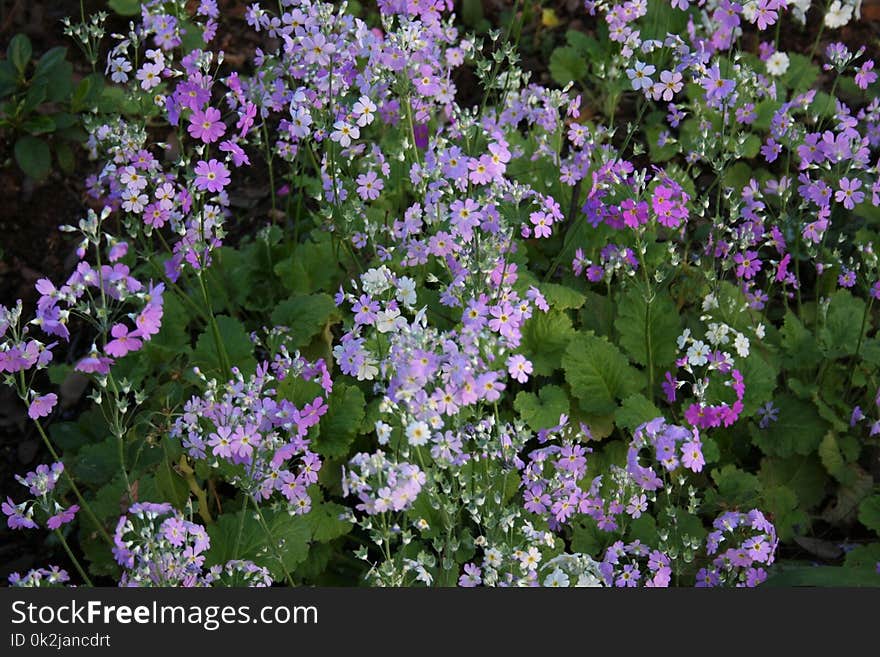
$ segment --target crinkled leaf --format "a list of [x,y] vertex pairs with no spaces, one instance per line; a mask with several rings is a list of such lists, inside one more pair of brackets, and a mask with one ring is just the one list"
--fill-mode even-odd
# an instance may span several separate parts
[[525,322],[522,332],[522,351],[533,363],[534,374],[546,376],[551,374],[561,366],[562,357],[574,333],[570,318],[565,313],[551,309],[548,313],[537,311]]
[[574,47],[557,47],[551,54],[549,65],[549,70],[552,78],[559,85],[564,86],[570,82],[581,80],[587,75],[587,65],[585,59]]
[[621,406],[615,411],[615,421],[617,425],[624,428],[630,432],[634,432],[638,426],[653,419],[663,415],[663,414],[655,405],[642,394],[635,394],[627,397],[622,401]]
[[579,334],[569,344],[561,361],[568,382],[583,411],[589,414],[605,414],[614,412],[617,406],[616,401],[639,391],[644,386],[641,374],[629,364],[625,356],[613,345],[603,338],[590,334]]
[[828,428],[828,424],[821,418],[813,404],[799,399],[789,394],[785,394],[776,398],[775,403],[779,410],[777,421],[764,429],[752,426],[752,440],[766,455],[788,457],[794,454],[806,455],[815,452]]
[[568,396],[564,390],[558,386],[552,385],[546,385],[540,389],[538,395],[525,391],[518,392],[514,402],[514,407],[529,427],[535,431],[552,427],[558,425],[560,420],[560,415],[569,413],[570,407]]
[[650,341],[653,364],[656,369],[670,364],[675,360],[677,350],[676,339],[680,333],[680,320],[675,304],[667,294],[658,291],[650,303],[650,314],[648,314],[648,303],[643,294],[634,286],[630,286],[619,298],[617,318],[615,322],[620,344],[636,363],[648,366],[648,342]]
[[296,295],[280,303],[272,313],[271,317],[273,324],[277,326],[282,325],[291,329],[292,343],[292,348],[300,348],[308,344],[314,336],[318,335],[328,322],[333,318],[338,318],[337,308],[332,298],[325,294],[311,294],[309,295]]
[[320,422],[320,432],[314,443],[315,450],[323,456],[330,458],[338,458],[346,455],[360,428],[365,414],[365,400],[362,392],[356,387],[337,383],[328,401],[328,410]]

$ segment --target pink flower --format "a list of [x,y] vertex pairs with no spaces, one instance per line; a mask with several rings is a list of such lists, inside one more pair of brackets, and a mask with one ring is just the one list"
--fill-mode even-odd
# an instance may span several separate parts
[[195,184],[198,189],[213,192],[220,192],[230,181],[230,175],[229,171],[224,164],[215,159],[211,159],[208,163],[200,159],[195,168],[196,177]]
[[137,330],[130,332],[126,326],[120,323],[113,326],[111,330],[111,335],[116,339],[109,341],[103,350],[112,356],[121,358],[130,352],[137,351],[142,345],[139,332]]
[[522,355],[517,354],[510,357],[507,362],[508,370],[511,377],[521,383],[526,383],[533,370],[533,364]]
[[57,396],[53,392],[46,395],[37,397],[36,396],[29,406],[28,413],[29,417],[34,420],[46,416],[50,413],[57,403]]
[[208,106],[204,111],[198,110],[191,115],[189,121],[188,131],[191,136],[196,139],[200,139],[205,143],[212,143],[217,141],[226,131],[226,126],[221,120],[221,114],[219,110]]

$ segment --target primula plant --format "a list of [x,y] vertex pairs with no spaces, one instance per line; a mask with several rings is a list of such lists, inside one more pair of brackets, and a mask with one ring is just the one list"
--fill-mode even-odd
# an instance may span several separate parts
[[[875,300],[880,299],[880,267],[874,245],[880,220],[880,113],[874,45],[846,37],[859,18],[859,4],[776,0],[586,1],[574,29],[537,4],[517,2],[501,16],[458,19],[449,0],[380,0],[373,5],[286,0],[251,4],[240,19],[224,15],[215,0],[145,0],[122,32],[105,29],[103,15],[66,28],[98,66],[97,105],[83,116],[90,167],[85,183],[88,208],[78,223],[59,227],[73,239],[76,259],[67,278],[37,281],[35,305],[13,300],[0,309],[0,369],[42,440],[44,462],[3,495],[5,520],[13,531],[40,532],[59,550],[57,564],[10,576],[11,585],[232,586],[248,585],[734,587],[795,583],[880,584],[880,338]],[[88,381],[88,401],[62,414],[58,385],[72,375]],[[547,54],[545,75],[522,66],[521,53]],[[20,41],[4,66],[26,78]],[[253,52],[223,52],[244,31]]]

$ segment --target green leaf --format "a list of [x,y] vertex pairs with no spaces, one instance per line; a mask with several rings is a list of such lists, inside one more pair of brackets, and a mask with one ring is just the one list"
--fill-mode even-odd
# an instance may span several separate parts
[[28,135],[24,135],[17,140],[14,147],[15,160],[24,173],[35,180],[41,180],[49,173],[51,164],[51,154],[48,144],[41,139]]
[[816,366],[822,361],[822,355],[812,333],[806,329],[800,320],[790,309],[786,313],[783,325],[780,331],[785,356],[782,363],[787,367],[793,369],[808,369]]
[[[863,300],[853,296],[848,290],[843,289],[837,291],[832,297],[824,324],[819,332],[819,343],[823,354],[829,358],[837,358],[855,354],[861,329],[861,320],[864,315],[866,305]],[[865,324],[865,332],[870,331],[870,318]]]
[[758,476],[762,486],[762,490],[766,491],[776,486],[786,486],[797,494],[799,508],[807,511],[816,507],[825,498],[825,487],[827,479],[824,469],[818,459],[814,456],[793,456],[785,459],[775,458],[766,458],[762,459]]
[[346,534],[352,529],[353,525],[351,521],[340,517],[348,508],[336,503],[325,502],[316,505],[304,516],[309,524],[312,537],[317,542],[327,542]]
[[[252,355],[253,346],[248,333],[240,321],[224,314],[216,317],[220,338],[228,358],[230,366],[235,366],[245,372],[252,370],[255,366],[255,361]],[[208,325],[198,338],[193,356],[193,363],[204,370],[222,374],[222,368],[213,333],[212,328]]]
[[16,34],[9,42],[6,53],[8,59],[18,72],[19,76],[23,76],[32,55],[32,46],[29,38],[23,34]]
[[584,58],[574,47],[559,47],[554,50],[551,55],[549,65],[549,70],[552,78],[559,85],[564,86],[570,82],[581,80],[586,76],[588,69]]
[[56,127],[55,121],[49,115],[34,115],[22,124],[22,128],[27,132],[33,135],[45,134],[54,131]]
[[753,350],[747,358],[738,361],[738,368],[743,376],[745,385],[745,393],[743,403],[743,413],[745,417],[752,417],[762,405],[773,399],[773,395],[776,385],[778,370],[773,366],[757,351]]
[[558,425],[560,420],[560,415],[569,413],[570,407],[568,396],[562,388],[554,385],[546,385],[541,388],[538,395],[525,391],[518,392],[514,402],[514,407],[529,427],[535,431],[552,427]]
[[18,82],[16,78],[16,72],[12,64],[7,60],[2,60],[0,63],[0,98],[3,98],[15,91],[18,86]]
[[[312,533],[306,516],[289,515],[285,509],[273,511],[264,508],[263,513],[266,523],[265,529],[250,508],[243,518],[243,528],[237,554],[235,548],[242,512],[224,514],[218,517],[216,522],[207,528],[211,542],[206,561],[208,565],[223,564],[232,559],[249,559],[269,569],[274,579],[279,580],[284,578],[284,567],[289,571],[307,558],[309,550],[309,542]],[[283,568],[275,554],[279,554],[283,562]]]
[[719,469],[715,469],[711,475],[717,486],[719,495],[729,506],[746,506],[753,505],[757,501],[759,482],[758,477],[750,473],[745,472],[732,464],[728,464]]
[[625,398],[615,413],[615,424],[626,429],[630,432],[634,432],[637,427],[646,422],[663,415],[663,414],[657,407],[642,394],[635,394]]
[[365,400],[362,392],[357,387],[336,383],[328,401],[328,410],[319,423],[320,431],[314,443],[315,451],[321,455],[330,458],[338,458],[346,455],[359,430],[365,414]]
[[641,374],[630,365],[624,355],[613,345],[603,338],[590,334],[579,334],[569,343],[562,360],[562,366],[565,371],[565,376],[584,413],[609,414],[614,412],[617,406],[616,401],[639,391],[643,386]]
[[846,463],[839,447],[836,434],[830,430],[824,436],[818,448],[818,454],[823,465],[830,474],[841,483],[850,483],[852,480],[852,471],[846,467]]
[[58,46],[52,48],[44,53],[37,62],[34,73],[34,79],[51,74],[66,58],[67,48],[62,46]]
[[575,333],[572,327],[571,319],[563,312],[552,309],[546,313],[536,312],[525,323],[523,327],[522,348],[523,352],[532,362],[535,375],[544,376],[550,375],[561,366],[562,357],[571,339]]
[[866,527],[880,534],[880,494],[876,494],[863,500],[859,506],[858,519]]
[[119,457],[117,441],[115,437],[110,437],[101,442],[84,446],[78,451],[76,459],[72,469],[77,480],[93,486],[101,485],[111,480],[121,467]]
[[779,410],[778,420],[765,429],[760,429],[753,425],[751,431],[753,441],[766,455],[788,457],[797,454],[805,455],[813,453],[818,447],[828,429],[828,424],[821,418],[813,404],[799,399],[789,394],[784,394],[776,398],[775,403]]
[[786,486],[772,486],[764,489],[762,498],[759,507],[772,515],[773,521],[780,539],[784,541],[789,541],[799,532],[795,530],[809,528],[809,518],[803,510],[798,508],[798,498],[796,493]]
[[108,0],[108,6],[121,16],[133,16],[140,13],[140,0]]
[[875,568],[865,567],[833,566],[807,566],[787,567],[780,564],[762,585],[764,587],[792,587],[796,586],[815,587],[880,587],[880,577]]
[[273,271],[281,280],[282,285],[291,293],[300,294],[308,294],[318,290],[331,290],[340,275],[340,271],[338,263],[329,234],[322,234],[310,241],[297,245],[292,255],[276,264]]
[[586,298],[582,293],[565,285],[550,283],[542,283],[537,285],[550,306],[558,310],[577,309],[584,305]]
[[809,57],[790,51],[789,56],[790,64],[788,69],[784,75],[780,77],[780,80],[785,87],[797,91],[805,91],[811,88],[813,84],[819,76],[819,70],[818,66],[814,65]]
[[619,299],[618,314],[614,324],[620,336],[620,344],[636,363],[648,366],[647,341],[651,342],[652,358],[655,369],[672,363],[676,356],[676,339],[680,333],[680,321],[676,306],[667,293],[657,292],[650,304],[650,315],[648,315],[648,303],[643,294],[634,286],[630,286]]
[[318,335],[332,318],[338,320],[339,316],[336,305],[331,297],[325,294],[296,295],[279,304],[271,315],[272,323],[277,326],[281,325],[289,327],[292,332],[293,348],[300,348],[308,344],[314,336]]

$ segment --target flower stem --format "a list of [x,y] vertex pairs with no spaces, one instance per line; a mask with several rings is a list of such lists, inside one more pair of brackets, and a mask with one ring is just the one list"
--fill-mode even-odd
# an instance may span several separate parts
[[83,580],[89,587],[94,587],[94,585],[88,576],[69,546],[63,534],[59,529],[55,529],[54,532],[60,541],[65,551]]
[[[108,545],[112,547],[114,545],[113,541],[104,527],[99,521],[91,507],[82,495],[78,487],[66,468],[63,473],[75,495],[76,496],[81,508],[89,518]],[[49,438],[42,427],[38,420],[35,423],[47,448],[55,461],[61,461],[61,459],[53,447]]]

